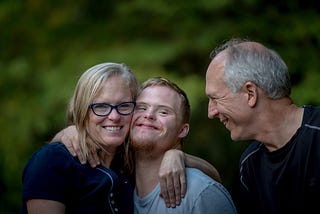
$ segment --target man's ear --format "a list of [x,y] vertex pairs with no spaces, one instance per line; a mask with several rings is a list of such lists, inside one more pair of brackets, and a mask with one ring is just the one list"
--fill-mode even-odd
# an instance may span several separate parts
[[258,88],[256,84],[250,81],[249,81],[245,83],[243,87],[243,90],[247,97],[247,101],[249,106],[252,107],[253,107],[257,104],[258,98]]
[[189,131],[189,129],[190,125],[188,123],[184,123],[186,124],[183,124],[181,130],[180,128],[179,138],[183,138],[186,137]]

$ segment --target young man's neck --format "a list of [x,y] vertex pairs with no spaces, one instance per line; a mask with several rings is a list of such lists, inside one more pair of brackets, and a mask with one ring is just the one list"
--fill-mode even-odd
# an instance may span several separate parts
[[136,184],[136,192],[139,197],[143,197],[152,191],[156,186],[159,182],[158,175],[159,168],[162,160],[162,157],[156,158],[158,159],[144,158],[136,158],[136,162],[135,166],[136,166],[135,170]]

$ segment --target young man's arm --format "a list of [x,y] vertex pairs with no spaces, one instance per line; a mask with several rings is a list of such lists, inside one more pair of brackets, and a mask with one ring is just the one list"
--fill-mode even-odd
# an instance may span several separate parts
[[[78,132],[75,126],[71,125],[72,126],[69,126],[57,133],[51,141],[52,142],[58,141],[64,144],[68,150],[73,156],[77,156],[79,160],[82,164],[85,164],[85,158],[81,152],[80,147]],[[100,160],[97,154],[98,153],[90,153],[88,159],[89,164],[94,168],[95,167],[100,164]]]

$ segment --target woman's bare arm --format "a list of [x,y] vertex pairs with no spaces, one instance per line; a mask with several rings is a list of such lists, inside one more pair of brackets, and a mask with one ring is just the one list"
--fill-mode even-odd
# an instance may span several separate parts
[[171,149],[165,153],[159,169],[159,180],[161,188],[161,195],[165,202],[167,207],[174,207],[180,204],[181,200],[184,196],[187,188],[186,183],[185,166],[193,168],[197,168],[215,180],[221,183],[221,178],[219,173],[215,167],[208,162],[198,157],[185,153],[178,149]]
[[196,156],[185,153],[185,164],[187,167],[196,168],[200,170],[207,175],[212,178],[216,181],[220,183],[222,182],[221,179],[220,175],[217,169],[211,164],[205,160]]
[[42,213],[49,214],[64,214],[65,212],[65,205],[62,203],[57,201],[40,199],[33,199],[27,201],[27,209],[29,214],[38,214]]

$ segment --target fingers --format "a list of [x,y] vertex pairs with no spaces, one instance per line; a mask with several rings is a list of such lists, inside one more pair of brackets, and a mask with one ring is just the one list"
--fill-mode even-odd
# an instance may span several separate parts
[[61,139],[63,143],[64,143],[68,150],[73,156],[77,156],[79,160],[82,164],[85,164],[86,162],[85,158],[82,152],[81,151],[80,144],[78,136],[78,133],[77,133],[75,128],[67,127],[69,128],[65,129],[63,135]]
[[165,175],[159,176],[159,178],[161,190],[160,196],[163,197],[164,200],[167,207],[171,207],[173,208],[181,204],[181,198],[183,198],[185,194],[186,188],[185,176],[184,173],[176,172],[174,173],[170,173]]
[[[182,173],[180,176],[180,184],[181,190],[180,194],[181,198],[184,198],[186,193],[187,185],[186,181],[186,177],[185,173]],[[180,203],[180,200],[179,201]]]
[[71,136],[70,137],[70,141],[74,150],[74,151],[76,154],[76,155],[81,163],[84,164],[86,163],[86,160],[83,153],[81,152],[80,143],[78,136],[78,134]]
[[173,186],[174,192],[172,195],[172,199],[170,193],[171,192],[169,188],[169,195],[171,206],[172,207],[174,206],[172,205],[178,206],[180,205],[182,198],[184,198],[186,191],[187,186],[186,183],[185,171],[181,171],[183,172],[178,172],[172,177],[173,181]]
[[171,205],[167,189],[167,184],[166,177],[162,177],[160,176],[159,178],[161,190],[160,192],[160,196],[163,197],[165,203],[167,207],[170,207]]
[[180,204],[181,200],[184,196],[186,191],[186,179],[184,161],[184,153],[179,150],[172,149],[166,152],[159,169],[159,178],[161,190],[161,195],[165,202],[167,207],[175,207]]
[[174,185],[174,177],[176,176],[174,176],[169,179],[167,181],[167,194],[169,198],[170,207],[174,208],[175,206],[176,208],[176,187]]
[[173,184],[174,194],[172,194],[172,198],[173,197],[172,199],[169,193],[171,205],[172,207],[174,203],[174,206],[179,205],[180,205],[181,199],[181,190],[180,179],[178,175],[177,176],[173,176]]
[[74,149],[71,141],[68,141],[68,139],[64,139],[64,137],[62,137],[61,140],[64,144],[70,153],[75,157],[77,156],[77,155]]

